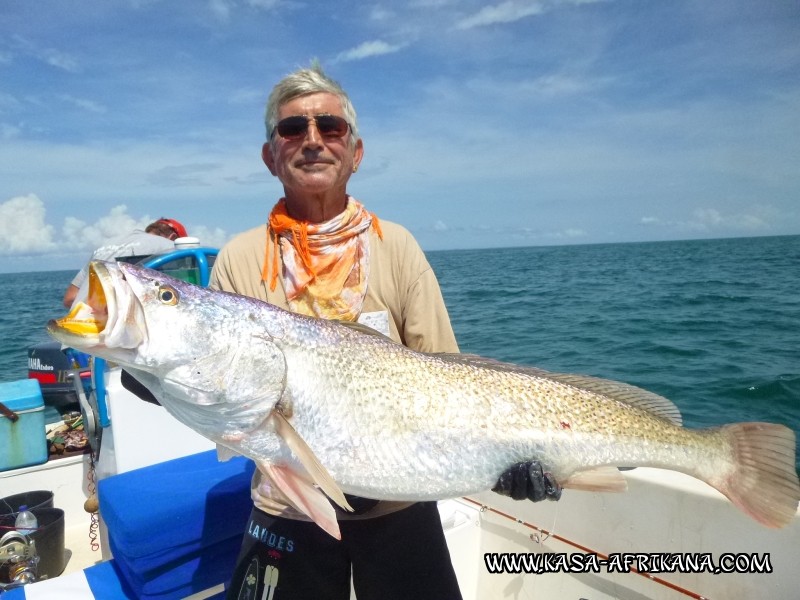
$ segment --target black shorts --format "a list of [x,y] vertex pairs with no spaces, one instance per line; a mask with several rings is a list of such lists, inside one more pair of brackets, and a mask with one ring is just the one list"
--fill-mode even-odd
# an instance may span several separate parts
[[314,523],[274,517],[256,509],[252,512],[232,580],[227,589],[226,600],[349,600],[351,575],[358,600],[462,600],[446,544],[436,502],[422,502],[390,514],[370,519],[339,521],[342,537],[341,541],[336,540]]

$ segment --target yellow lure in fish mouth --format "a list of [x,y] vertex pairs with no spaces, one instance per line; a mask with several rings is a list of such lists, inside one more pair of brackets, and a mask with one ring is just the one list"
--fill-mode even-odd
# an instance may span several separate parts
[[95,263],[91,263],[89,269],[88,280],[89,284],[87,297],[76,302],[68,314],[64,317],[55,321],[56,325],[60,328],[75,335],[87,336],[98,335],[103,331],[106,325],[108,316],[106,297],[100,278],[95,270]]

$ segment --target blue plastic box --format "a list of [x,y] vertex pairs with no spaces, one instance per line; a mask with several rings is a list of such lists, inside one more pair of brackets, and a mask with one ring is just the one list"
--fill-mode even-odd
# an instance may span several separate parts
[[0,413],[0,471],[14,469],[46,462],[48,457],[44,415],[44,402],[38,381],[31,379],[22,379],[17,381],[0,383],[0,402],[8,409],[18,415],[16,422]]

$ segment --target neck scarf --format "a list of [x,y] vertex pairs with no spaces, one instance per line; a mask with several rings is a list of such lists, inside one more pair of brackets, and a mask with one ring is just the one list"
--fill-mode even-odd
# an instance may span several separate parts
[[276,204],[269,216],[267,244],[261,281],[268,281],[268,250],[271,239],[273,244],[273,257],[269,289],[274,291],[279,273],[278,254],[281,258],[283,282],[289,306],[293,312],[321,318],[355,321],[360,314],[366,292],[369,272],[369,228],[373,228],[382,240],[382,234],[377,217],[365,209],[363,205],[350,196],[344,212],[325,222],[313,223],[294,219],[287,214],[285,197]]

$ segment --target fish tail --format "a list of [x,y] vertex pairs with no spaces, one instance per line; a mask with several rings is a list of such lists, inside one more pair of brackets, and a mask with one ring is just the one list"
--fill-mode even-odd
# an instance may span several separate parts
[[759,522],[768,527],[777,528],[787,525],[795,516],[800,498],[800,485],[795,464],[795,451],[796,443],[794,431],[782,425],[752,422],[728,425],[721,428],[721,432],[729,439],[733,452],[734,469],[723,480],[711,483],[738,507]]

